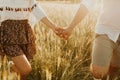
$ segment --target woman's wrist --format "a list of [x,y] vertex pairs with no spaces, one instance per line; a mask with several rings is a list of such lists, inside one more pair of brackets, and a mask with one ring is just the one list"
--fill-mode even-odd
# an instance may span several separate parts
[[54,31],[57,29],[57,26],[55,25],[50,28]]

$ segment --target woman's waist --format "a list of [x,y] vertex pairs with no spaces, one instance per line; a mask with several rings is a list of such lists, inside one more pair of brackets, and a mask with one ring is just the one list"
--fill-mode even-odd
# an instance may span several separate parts
[[11,25],[13,23],[21,24],[19,23],[28,23],[28,19],[7,19],[5,20],[4,20],[0,23],[9,23],[10,21]]
[[31,27],[28,23],[28,20],[9,20],[11,19],[3,21],[0,27],[0,43],[5,44],[22,44],[34,42],[35,38],[35,36]]

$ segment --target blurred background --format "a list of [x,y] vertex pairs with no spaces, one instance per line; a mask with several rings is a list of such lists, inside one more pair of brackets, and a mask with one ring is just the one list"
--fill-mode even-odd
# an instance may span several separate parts
[[47,1],[51,2],[50,1],[54,2],[58,2],[71,3],[78,3],[82,0],[36,0],[39,1]]
[[[34,58],[35,59],[31,60],[31,64],[33,69],[31,73],[29,75],[27,79],[28,80],[93,80],[92,76],[89,70],[89,68],[91,60],[91,55],[94,37],[94,31],[97,20],[99,13],[97,12],[91,12],[79,23],[73,31],[72,34],[69,39],[65,41],[59,37],[50,29],[47,26],[41,22],[35,25],[34,30],[34,32],[36,36],[37,53]],[[71,22],[75,15],[80,5],[81,0],[37,0],[47,16],[52,21],[57,25],[62,28],[66,28]],[[2,62],[1,57],[0,60],[0,80],[20,80],[20,75],[15,73],[12,73],[10,68],[11,66],[10,61],[5,57]],[[119,73],[115,79],[113,80],[120,80],[120,77],[118,77]],[[109,75],[108,78],[107,80],[109,80]]]

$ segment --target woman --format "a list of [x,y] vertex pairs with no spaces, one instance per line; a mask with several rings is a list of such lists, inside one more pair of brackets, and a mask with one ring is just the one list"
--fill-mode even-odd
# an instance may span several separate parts
[[2,55],[6,55],[5,54],[11,57],[11,58],[14,63],[13,70],[20,73],[21,75],[22,80],[24,80],[27,75],[29,74],[32,69],[31,70],[31,66],[29,62],[29,59],[32,59],[35,53],[36,53],[35,40],[35,36],[33,32],[31,27],[32,27],[41,20],[44,23],[55,32],[57,30],[59,30],[59,28],[49,20],[40,7],[37,3],[36,0],[0,0],[0,49]]

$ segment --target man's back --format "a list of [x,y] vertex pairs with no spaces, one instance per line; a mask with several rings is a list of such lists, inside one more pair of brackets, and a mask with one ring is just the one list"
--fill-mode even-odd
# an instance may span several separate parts
[[[103,0],[103,7],[101,12],[101,16],[99,22],[100,20],[99,24],[109,25],[113,26],[120,26],[120,0]],[[120,27],[119,27],[119,28],[120,28]]]

